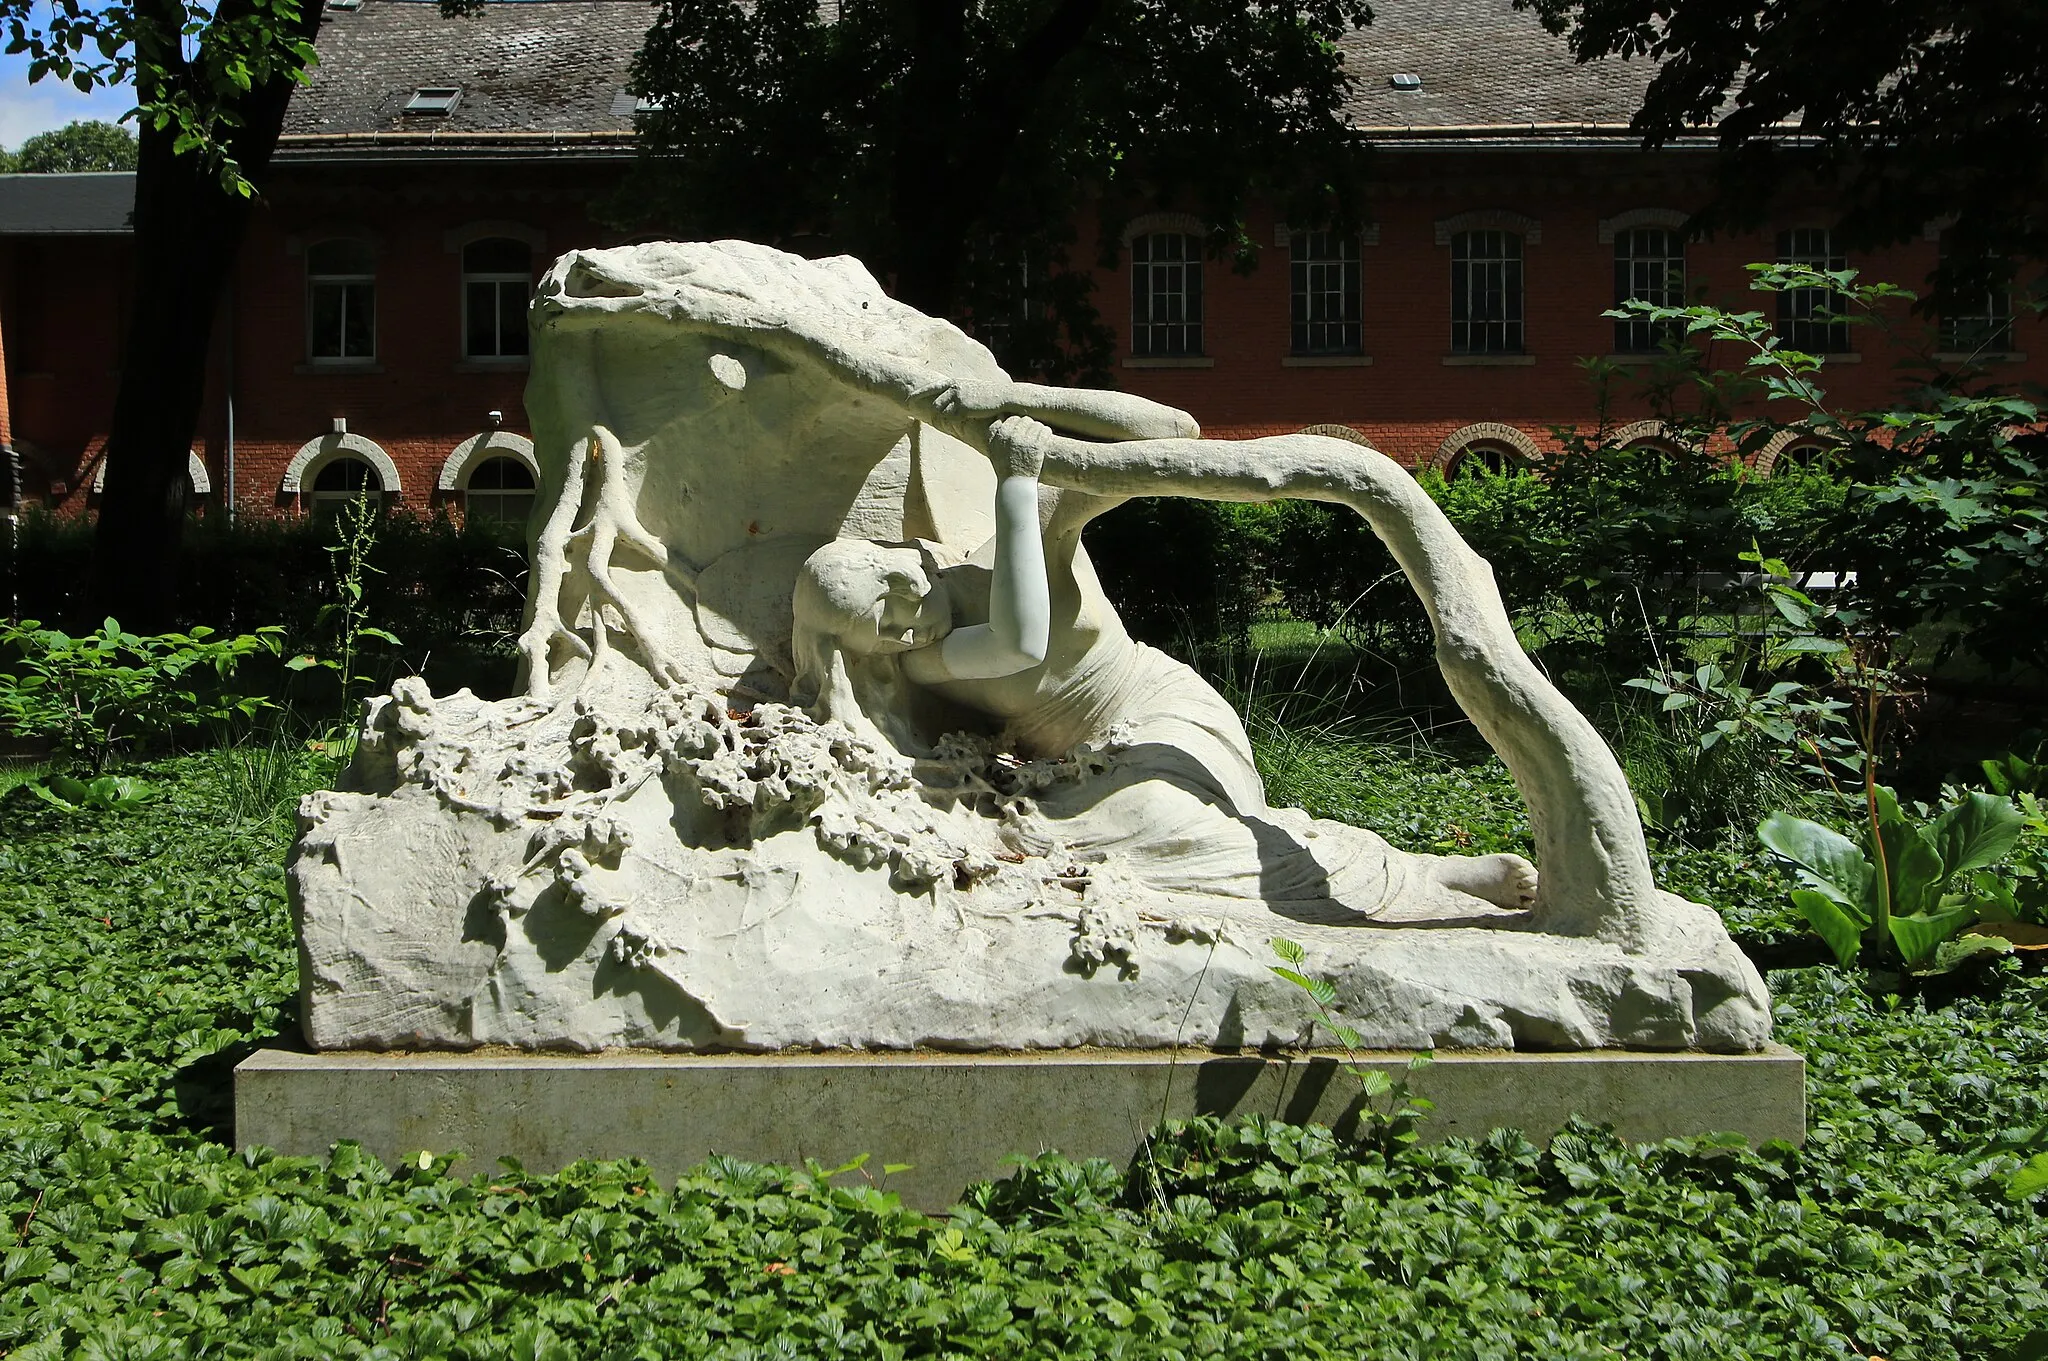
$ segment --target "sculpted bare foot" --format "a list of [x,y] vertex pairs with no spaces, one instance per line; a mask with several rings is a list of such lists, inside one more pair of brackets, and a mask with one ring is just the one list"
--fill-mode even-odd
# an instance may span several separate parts
[[1535,906],[1538,872],[1530,861],[1519,855],[1504,853],[1491,855],[1464,857],[1432,857],[1429,863],[1429,875],[1442,887],[1470,895],[1509,909],[1526,909]]

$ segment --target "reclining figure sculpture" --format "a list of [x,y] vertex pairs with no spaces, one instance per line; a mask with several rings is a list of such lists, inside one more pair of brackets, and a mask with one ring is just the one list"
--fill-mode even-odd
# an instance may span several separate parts
[[[1275,936],[1300,941],[1339,1018],[1378,1046],[1758,1048],[1769,1038],[1768,996],[1712,912],[1657,890],[1630,792],[1612,753],[1521,651],[1489,571],[1402,468],[1362,444],[1310,435],[1204,441],[1190,415],[1130,396],[1017,383],[958,329],[890,300],[859,265],[721,241],[574,252],[555,263],[534,300],[535,362],[527,399],[542,473],[519,700],[435,699],[414,679],[371,706],[348,791],[310,797],[294,864],[309,1038],[318,1046],[1023,1047],[1285,1044],[1305,1032],[1312,1004],[1266,969]],[[1267,806],[1239,718],[1192,670],[1128,637],[1087,562],[1082,527],[1127,498],[1148,494],[1228,500],[1317,499],[1352,507],[1388,545],[1429,613],[1446,682],[1527,800],[1541,874],[1521,857],[1405,854],[1365,830]]]

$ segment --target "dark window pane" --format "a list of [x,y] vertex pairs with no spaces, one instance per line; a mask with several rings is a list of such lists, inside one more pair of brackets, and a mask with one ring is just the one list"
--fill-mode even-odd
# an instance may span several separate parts
[[475,469],[468,481],[468,489],[472,491],[531,490],[536,486],[532,474],[520,460],[510,457],[496,456],[487,459]]
[[309,287],[309,354],[315,358],[342,358],[342,314],[345,286],[316,284]]
[[347,358],[371,358],[374,354],[375,314],[374,285],[364,282],[340,286],[344,297],[342,334],[342,355]]
[[330,461],[322,467],[316,477],[313,490],[318,493],[329,492],[359,494],[367,489],[381,491],[381,482],[372,466],[364,460],[351,457],[341,457]]
[[498,354],[497,294],[496,285],[486,282],[468,282],[465,287],[466,330],[465,351],[469,356],[488,357]]
[[502,281],[497,285],[498,300],[497,353],[506,356],[522,356],[528,353],[527,306],[529,298],[529,286],[526,282]]

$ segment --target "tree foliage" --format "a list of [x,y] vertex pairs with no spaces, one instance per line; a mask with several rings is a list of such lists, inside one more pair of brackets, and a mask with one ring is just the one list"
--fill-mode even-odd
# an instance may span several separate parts
[[300,81],[315,59],[301,0],[39,0],[0,0],[0,22],[6,26],[8,54],[27,56],[30,83],[54,77],[84,92],[133,82],[142,127],[170,135],[179,154],[194,152],[220,176],[223,186],[247,196],[251,191],[235,147],[235,133],[248,125],[246,102],[252,91],[279,80]]
[[63,173],[133,171],[137,164],[136,143],[132,134],[116,124],[99,121],[74,121],[65,127],[30,136],[13,155],[11,170],[16,173]]
[[[1017,363],[1062,377],[1103,364],[1108,350],[1083,277],[1060,268],[1116,259],[1122,223],[1152,204],[1190,211],[1210,227],[1209,248],[1248,267],[1253,253],[1243,215],[1253,193],[1275,194],[1296,220],[1347,219],[1360,178],[1362,145],[1340,114],[1350,83],[1336,39],[1371,19],[1364,0],[852,0],[823,14],[818,0],[665,0],[633,70],[633,89],[645,99],[643,167],[618,204],[621,216],[697,235],[738,235],[810,251],[829,249],[856,253],[916,307],[977,321]],[[1091,200],[1100,203],[1100,245],[1079,242],[1075,221]]]
[[1516,0],[1517,8],[1534,9],[1553,31],[1567,34],[1577,59],[1648,58],[1660,63],[1633,124],[1652,145],[1713,128],[1725,153],[1722,191],[1706,215],[1709,225],[1752,226],[1797,169],[1816,168],[1840,192],[1843,237],[1857,249],[1906,240],[1953,213],[1944,273],[1950,288],[1978,287],[2004,267],[1985,256],[2048,257],[2048,49],[2048,7],[2030,0],[1788,0],[1764,6],[1753,0]]

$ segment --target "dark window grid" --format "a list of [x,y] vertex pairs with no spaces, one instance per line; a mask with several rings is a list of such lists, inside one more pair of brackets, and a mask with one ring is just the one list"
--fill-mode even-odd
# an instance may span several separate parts
[[375,357],[375,292],[373,276],[313,275],[308,278],[308,354],[314,360],[367,360]]
[[1520,353],[1524,348],[1521,240],[1515,233],[1487,231],[1455,234],[1453,238],[1452,307],[1452,346],[1455,353]]
[[384,490],[380,474],[366,461],[349,455],[329,460],[314,478],[309,498],[309,510],[314,518],[324,520],[336,514],[342,506],[361,499],[374,498],[381,503]]
[[[1847,305],[1842,295],[1829,288],[1802,288],[1779,293],[1778,312],[1780,334],[1791,349],[1813,353],[1844,353],[1849,350],[1848,325],[1840,318]],[[1786,231],[1779,235],[1778,259],[1780,264],[1794,264],[1825,271],[1845,269],[1845,257],[1836,253],[1827,229],[1804,228]]]
[[465,356],[472,358],[524,357],[529,354],[527,311],[532,287],[529,274],[470,274],[465,276],[464,301]]
[[1971,354],[2008,352],[2012,346],[2012,321],[2010,295],[2002,290],[1993,290],[1982,296],[1978,311],[1943,314],[1941,321],[1941,347],[1944,352]]
[[[1676,232],[1660,229],[1635,229],[1616,236],[1615,295],[1617,307],[1633,299],[1664,307],[1683,306],[1685,293],[1685,261],[1682,243]],[[1673,330],[1642,317],[1615,321],[1615,342],[1618,353],[1651,353],[1660,349]]]
[[1181,234],[1159,234],[1140,238],[1133,242],[1133,354],[1145,357],[1174,357],[1199,356],[1202,352],[1202,287],[1200,255],[1189,237]]
[[536,497],[534,477],[519,459],[496,455],[486,460],[473,471],[465,486],[465,510],[468,517],[481,521],[506,522],[523,522],[529,518]]
[[1291,262],[1292,286],[1292,349],[1295,354],[1353,354],[1361,352],[1361,278],[1355,243],[1348,243],[1350,259],[1346,257],[1341,246],[1334,250],[1312,237]]

